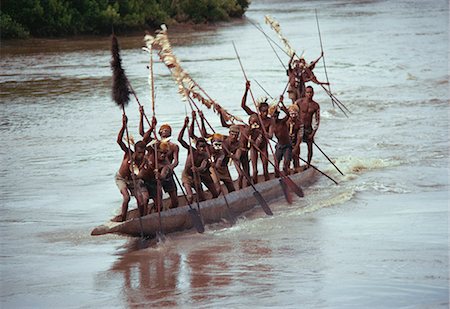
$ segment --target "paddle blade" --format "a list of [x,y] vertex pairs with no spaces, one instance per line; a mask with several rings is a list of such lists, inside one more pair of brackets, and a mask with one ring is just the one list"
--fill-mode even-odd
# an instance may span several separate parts
[[253,194],[255,198],[256,198],[266,214],[272,216],[270,215],[274,215],[273,214],[270,208],[265,200],[262,196],[258,191],[254,191]]
[[149,247],[151,243],[151,241],[147,238],[139,238],[136,243],[136,249],[139,250],[145,249]]
[[198,233],[203,233],[205,230],[204,226],[198,213],[196,209],[194,209],[192,208],[188,210],[189,215],[190,214],[192,222],[196,229]]
[[227,210],[228,221],[232,227],[236,222],[236,217],[234,213],[229,205],[229,204],[225,195],[223,195],[224,200],[226,204]]
[[286,183],[293,192],[299,197],[304,197],[304,195],[303,191],[300,186],[299,186],[292,181],[289,177],[286,177],[282,179],[284,179]]
[[285,182],[284,183],[283,179],[279,179],[280,184],[282,188],[285,198],[288,204],[292,204],[292,197]]

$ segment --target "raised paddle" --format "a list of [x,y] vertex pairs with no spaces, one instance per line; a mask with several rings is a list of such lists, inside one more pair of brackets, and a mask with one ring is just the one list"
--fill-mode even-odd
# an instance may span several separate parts
[[[162,190],[161,181],[159,177],[155,177],[156,178],[157,186],[156,198],[155,199],[157,208],[159,223],[159,231],[155,234],[160,241],[164,241],[165,239],[162,228],[161,210],[162,202]],[[150,49],[150,63],[149,65],[150,69],[149,71],[151,83],[151,95],[152,111],[152,115],[156,120],[155,105],[155,95],[153,69],[153,52],[152,54],[153,49]],[[154,151],[155,176],[156,176],[159,171],[158,162],[158,154],[157,150],[158,146],[156,142],[153,147]],[[157,139],[156,130],[153,130],[155,142]]]
[[[118,41],[115,35],[112,35],[112,41],[111,48],[112,58],[110,63],[113,74],[112,79],[113,79],[112,88],[112,97],[115,102],[121,109],[123,114],[123,118],[126,118],[125,107],[129,102],[129,89],[128,85],[129,83],[121,64],[120,50],[119,46]],[[134,192],[135,196],[139,210],[139,221],[141,238],[144,239],[144,234],[142,221],[143,205],[141,205],[142,201],[138,197],[138,189],[136,179],[134,173],[135,172],[131,172],[132,182],[133,180]],[[131,165],[132,170],[134,171],[134,162],[131,150],[130,143],[128,128],[125,122],[125,127],[127,139],[128,147],[128,155],[130,159]]]

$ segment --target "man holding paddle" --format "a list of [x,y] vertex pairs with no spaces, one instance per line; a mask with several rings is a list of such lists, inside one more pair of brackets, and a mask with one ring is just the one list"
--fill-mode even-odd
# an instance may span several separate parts
[[[172,131],[172,127],[168,124],[164,124],[160,126],[159,133],[161,141],[167,144],[167,152],[166,156],[169,162],[167,166],[169,173],[167,178],[161,180],[161,185],[165,192],[169,194],[171,200],[171,204],[170,208],[174,208],[178,207],[178,201],[176,184],[173,175],[175,167],[178,166],[179,160],[179,146],[174,143],[170,142]],[[152,118],[152,122],[151,126],[148,131],[144,133],[144,127],[143,122],[144,114],[144,110],[143,106],[139,106],[140,116],[139,131],[143,138],[143,142],[147,144],[152,140],[151,135],[153,131],[156,127],[157,121],[155,117]]]
[[[126,221],[128,206],[130,199],[130,195],[134,195],[136,197],[141,215],[145,212],[145,199],[148,194],[145,188],[143,181],[137,179],[133,182],[133,178],[139,174],[139,168],[144,161],[145,151],[145,146],[144,142],[140,141],[135,144],[135,150],[134,152],[126,146],[123,141],[124,133],[126,129],[128,119],[124,113],[123,118],[122,125],[117,138],[117,142],[124,152],[124,156],[120,167],[115,177],[115,182],[121,193],[123,198],[122,206],[121,219],[122,221]],[[131,158],[129,157],[131,152]]]
[[[265,101],[259,103],[258,108],[258,112],[261,118],[262,124],[260,125],[264,126],[264,130],[261,132],[269,132],[269,129],[272,122],[271,118],[268,112],[269,108],[269,104]],[[270,179],[268,168],[268,160],[266,159],[268,156],[268,145],[265,137],[261,145],[260,150],[264,153],[260,153],[260,157],[262,164],[263,168],[264,180],[266,181]],[[246,80],[246,89],[242,101],[241,106],[246,112],[249,116],[257,115],[257,113],[249,108],[246,104],[247,94],[250,88],[250,81]],[[253,163],[253,167],[257,168],[256,162],[257,160],[257,154],[256,151],[251,159]],[[253,182],[257,183],[257,179],[254,178]]]
[[199,201],[202,201],[206,199],[202,188],[202,183],[207,187],[214,198],[218,197],[218,193],[211,177],[209,169],[211,165],[209,156],[206,149],[208,145],[203,137],[196,140],[195,148],[182,139],[189,122],[189,118],[186,116],[184,124],[179,134],[178,140],[183,147],[188,150],[188,155],[182,175],[182,182],[187,194],[187,198],[190,204],[193,200],[193,193],[192,188],[195,188]]

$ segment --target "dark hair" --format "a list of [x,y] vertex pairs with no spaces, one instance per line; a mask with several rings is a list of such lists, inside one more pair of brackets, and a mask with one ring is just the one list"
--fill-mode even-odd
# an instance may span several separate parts
[[269,106],[267,102],[262,102],[260,103],[258,108],[261,109],[263,107],[269,108]]
[[307,86],[305,89],[309,88],[312,89],[313,93],[314,91],[314,90],[312,86]]
[[206,140],[203,138],[201,137],[196,140],[196,145],[199,145],[197,144],[202,143],[207,144]]
[[143,141],[140,141],[136,142],[134,147],[136,151],[138,149],[142,150],[146,149],[146,146],[144,142]]

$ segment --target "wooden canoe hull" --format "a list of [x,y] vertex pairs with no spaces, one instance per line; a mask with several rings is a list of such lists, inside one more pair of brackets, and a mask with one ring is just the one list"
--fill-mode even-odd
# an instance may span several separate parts
[[[232,216],[237,216],[255,207],[259,206],[257,199],[253,195],[254,191],[251,186],[239,190],[225,195],[229,205],[229,209],[226,204],[223,196],[201,202],[199,213],[205,225],[219,222]],[[181,206],[177,208],[167,210],[161,212],[161,220],[162,232],[166,234],[190,229],[194,228],[191,216],[188,212],[190,206]],[[141,232],[139,218],[135,217],[130,217],[132,218],[124,222],[120,222],[110,221],[93,229],[90,235],[102,235],[110,233],[121,234],[139,237]],[[283,192],[278,178],[256,184],[256,188],[268,203],[284,197]],[[159,217],[157,213],[152,213],[141,218],[142,222],[143,230],[145,236],[153,237],[160,230]],[[306,187],[315,181],[317,173],[311,168],[302,172],[289,176],[298,186]],[[192,207],[197,210],[195,202]],[[136,210],[134,210],[134,216],[136,216]]]

